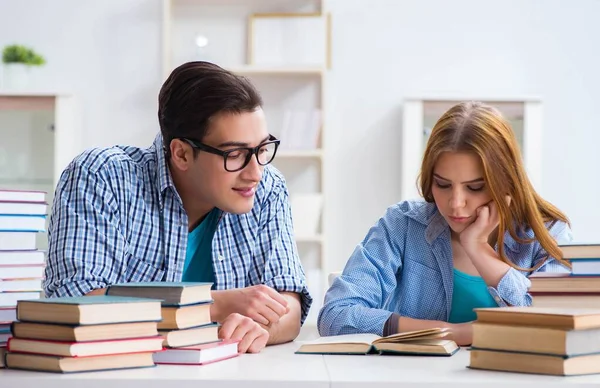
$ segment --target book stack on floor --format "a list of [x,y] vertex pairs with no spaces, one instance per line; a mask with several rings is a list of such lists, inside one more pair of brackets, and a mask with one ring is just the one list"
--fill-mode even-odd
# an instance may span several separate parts
[[517,307],[475,309],[478,318],[473,324],[473,341],[470,353],[470,368],[525,373],[559,375],[576,375],[600,373],[600,309],[581,309]]
[[152,356],[155,352],[162,351],[162,337],[157,334],[157,323],[161,320],[160,300],[105,296],[85,296],[19,301],[17,305],[17,321],[12,324],[12,337],[8,342],[5,363],[7,368],[64,373],[146,367],[155,366]]
[[45,260],[43,251],[37,249],[36,240],[37,234],[46,230],[47,201],[46,203],[46,192],[34,191],[0,190],[0,355],[4,352],[4,348],[11,334],[10,325],[16,318],[15,308],[18,300],[40,299]]
[[551,273],[539,272],[531,275],[530,279],[532,284],[529,291],[533,298],[532,305],[536,307],[564,307],[573,308],[600,307],[600,244],[570,244],[558,246],[562,249],[564,258],[571,262],[572,268],[570,273]]
[[196,365],[219,361],[237,356],[237,341],[221,341],[218,336],[218,324],[212,322],[210,309],[213,302],[211,294],[211,283],[178,282],[151,282],[149,283],[128,283],[113,285],[108,288],[107,295],[113,295],[160,299],[162,300],[162,320],[158,325],[159,333],[164,339],[165,351],[154,355],[154,359],[157,364],[192,364]]

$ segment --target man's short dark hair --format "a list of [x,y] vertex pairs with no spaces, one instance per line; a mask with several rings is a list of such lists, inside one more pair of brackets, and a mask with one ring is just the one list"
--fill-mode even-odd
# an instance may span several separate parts
[[198,141],[202,141],[207,132],[210,119],[218,113],[228,113],[237,114],[245,112],[251,112],[262,106],[262,98],[256,89],[248,79],[234,74],[212,63],[200,61],[186,63],[174,69],[160,90],[158,116],[161,131],[168,158],[170,154],[170,142],[176,138],[190,138]]

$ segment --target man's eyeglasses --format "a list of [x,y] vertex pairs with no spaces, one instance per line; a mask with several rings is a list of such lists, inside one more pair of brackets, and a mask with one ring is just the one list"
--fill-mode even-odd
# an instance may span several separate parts
[[259,164],[263,166],[271,163],[275,156],[281,140],[276,139],[274,136],[270,135],[269,140],[255,147],[244,147],[232,149],[224,151],[207,145],[188,138],[179,138],[194,148],[209,153],[222,156],[224,160],[224,167],[227,172],[236,172],[245,168],[249,163],[254,154]]

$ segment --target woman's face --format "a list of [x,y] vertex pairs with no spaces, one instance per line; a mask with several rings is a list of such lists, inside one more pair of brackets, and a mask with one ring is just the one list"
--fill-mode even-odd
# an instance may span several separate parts
[[444,152],[439,157],[434,167],[433,173],[432,194],[437,207],[453,232],[459,234],[468,226],[475,221],[478,208],[493,200],[484,179],[483,166],[477,154],[465,152]]

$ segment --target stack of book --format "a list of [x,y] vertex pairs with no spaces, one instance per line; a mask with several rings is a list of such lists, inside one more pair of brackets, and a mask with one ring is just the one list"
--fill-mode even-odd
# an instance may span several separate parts
[[105,296],[85,296],[19,301],[17,305],[17,321],[12,324],[12,336],[8,342],[5,363],[7,368],[66,373],[155,366],[152,355],[163,350],[163,338],[157,333],[157,322],[161,320],[160,300]]
[[570,244],[568,245],[560,245],[564,258],[571,262],[572,268],[570,273],[552,273],[540,272],[530,275],[531,284],[529,291],[533,298],[532,306],[543,307],[592,308],[600,306],[600,244]]
[[562,375],[576,375],[600,373],[600,309],[577,309],[522,307],[476,308],[477,320],[473,324],[473,339],[470,355],[470,368],[539,374]]
[[10,337],[10,325],[16,318],[15,308],[18,300],[40,299],[45,260],[43,251],[37,249],[36,239],[37,234],[46,230],[46,223],[47,205],[45,192],[35,191],[0,190],[0,353]]
[[218,336],[219,324],[213,323],[210,313],[210,309],[213,302],[211,294],[212,283],[177,282],[150,282],[148,283],[125,283],[110,286],[107,290],[107,295],[160,299],[162,300],[162,320],[158,325],[159,333],[164,339],[163,345],[167,350],[154,355],[154,359],[157,364],[203,364],[237,356],[237,341],[221,341]]

